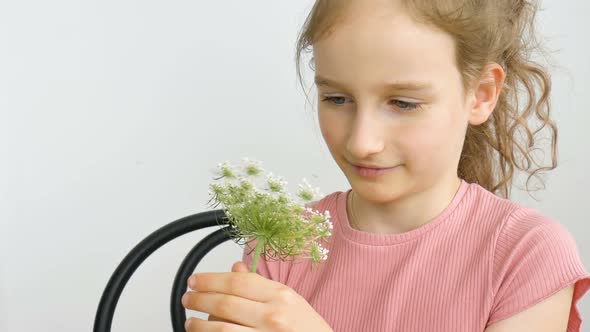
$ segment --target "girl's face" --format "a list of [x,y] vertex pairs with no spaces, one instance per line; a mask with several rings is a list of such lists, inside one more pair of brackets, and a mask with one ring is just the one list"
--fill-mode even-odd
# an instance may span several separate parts
[[[406,193],[423,191],[437,183],[457,183],[457,169],[469,120],[471,101],[465,98],[460,74],[456,66],[453,40],[449,35],[432,27],[417,24],[408,16],[392,9],[375,8],[371,11],[356,12],[353,16],[336,25],[330,34],[314,44],[314,55],[318,93],[318,115],[322,134],[333,157],[355,190],[362,195],[375,201],[390,201]],[[383,167],[397,167],[376,178],[369,178],[359,175],[352,164],[368,164]]]

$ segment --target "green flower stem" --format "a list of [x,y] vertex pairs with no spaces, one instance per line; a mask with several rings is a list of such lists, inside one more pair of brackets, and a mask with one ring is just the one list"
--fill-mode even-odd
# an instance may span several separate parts
[[256,272],[257,265],[259,257],[261,253],[261,251],[265,244],[264,239],[260,238],[258,241],[253,258],[252,264],[250,270],[250,272]]

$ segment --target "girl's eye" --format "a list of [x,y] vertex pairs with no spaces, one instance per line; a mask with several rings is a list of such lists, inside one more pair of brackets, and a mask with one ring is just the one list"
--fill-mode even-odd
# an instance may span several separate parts
[[406,102],[398,100],[393,100],[394,105],[396,102],[397,104],[397,105],[401,110],[406,111],[411,111],[416,109],[419,108],[420,105],[418,103],[414,103]]
[[343,101],[344,98],[344,100],[347,98],[338,96],[333,96],[331,97],[324,97],[322,101],[325,102],[327,101],[338,106],[343,104],[341,104],[334,101],[338,100]]
[[[405,112],[415,110],[421,107],[419,103],[414,103],[406,102],[398,100],[392,100],[392,102],[396,107]],[[326,102],[333,104],[337,106],[341,106],[346,101],[346,97],[336,96],[327,96],[329,97],[324,97],[321,101]]]

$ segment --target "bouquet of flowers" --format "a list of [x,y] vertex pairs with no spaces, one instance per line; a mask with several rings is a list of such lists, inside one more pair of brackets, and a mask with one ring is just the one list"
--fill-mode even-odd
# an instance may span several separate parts
[[231,238],[240,245],[243,239],[248,243],[253,240],[257,241],[250,271],[255,273],[258,261],[261,254],[266,260],[275,259],[284,260],[297,257],[310,258],[314,264],[327,258],[328,249],[322,247],[319,241],[326,240],[331,234],[332,226],[329,210],[322,213],[304,205],[322,196],[318,188],[313,188],[304,178],[298,189],[297,196],[300,200],[296,202],[292,195],[284,190],[287,183],[283,178],[269,173],[264,181],[264,186],[261,190],[254,181],[262,177],[264,170],[260,166],[261,162],[243,157],[241,167],[236,167],[227,162],[219,163],[215,172],[217,176],[215,180],[224,180],[224,184],[214,183],[210,184],[210,206],[215,209],[220,203],[232,227]]

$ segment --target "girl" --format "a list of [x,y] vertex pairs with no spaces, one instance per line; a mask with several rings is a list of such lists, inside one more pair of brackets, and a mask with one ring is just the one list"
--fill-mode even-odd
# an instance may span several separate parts
[[[193,318],[187,321],[187,331],[295,331],[299,332],[346,331],[477,331],[494,332],[537,331],[580,331],[581,317],[576,304],[590,287],[590,276],[583,267],[574,239],[560,223],[534,210],[508,200],[515,167],[529,173],[529,181],[538,171],[555,168],[557,130],[549,115],[550,78],[545,69],[529,58],[535,44],[533,29],[537,5],[529,0],[317,0],[304,26],[298,42],[297,65],[303,51],[312,46],[320,130],[335,161],[350,183],[352,189],[327,195],[312,205],[313,209],[332,213],[333,235],[324,246],[330,250],[327,261],[311,270],[309,261],[259,261],[257,274],[247,273],[255,242],[245,248],[242,262],[235,263],[230,273],[201,273],[190,279],[185,307],[209,313],[209,322]],[[552,165],[545,168],[532,168],[532,148],[536,140],[529,121],[534,115],[551,134]],[[526,142],[516,139],[524,132]]]

